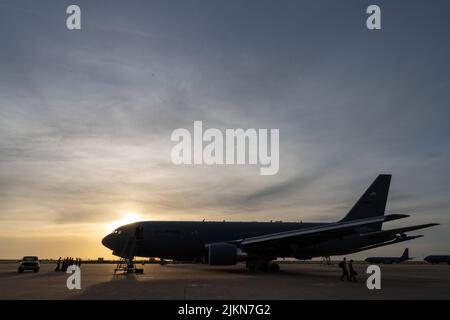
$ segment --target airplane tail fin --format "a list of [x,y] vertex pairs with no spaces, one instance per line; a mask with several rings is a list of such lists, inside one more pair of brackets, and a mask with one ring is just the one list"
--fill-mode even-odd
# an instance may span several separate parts
[[406,248],[403,253],[401,258],[404,259],[409,259],[409,248]]
[[[381,216],[385,215],[385,210],[391,178],[391,174],[380,174],[356,203],[348,213],[341,221],[348,221]],[[381,230],[382,222],[367,226],[369,230]]]

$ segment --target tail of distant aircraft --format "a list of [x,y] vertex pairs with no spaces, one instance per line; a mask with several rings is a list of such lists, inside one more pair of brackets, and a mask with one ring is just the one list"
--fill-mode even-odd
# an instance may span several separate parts
[[401,259],[408,260],[409,258],[409,248],[406,248],[403,253],[401,257]]
[[[389,174],[380,174],[375,180],[356,203],[348,213],[341,221],[346,221],[383,216],[385,213],[385,209],[390,185],[391,175]],[[368,225],[368,229],[374,231],[381,230],[382,222]]]

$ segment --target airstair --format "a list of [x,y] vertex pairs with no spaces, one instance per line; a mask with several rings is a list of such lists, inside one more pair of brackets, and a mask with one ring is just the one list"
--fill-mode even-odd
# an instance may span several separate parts
[[138,247],[139,247],[143,240],[142,237],[130,236],[127,240],[120,254],[121,259],[119,261],[113,273],[116,274],[119,272],[122,274],[135,273],[143,273],[143,269],[136,268],[133,260],[135,256]]

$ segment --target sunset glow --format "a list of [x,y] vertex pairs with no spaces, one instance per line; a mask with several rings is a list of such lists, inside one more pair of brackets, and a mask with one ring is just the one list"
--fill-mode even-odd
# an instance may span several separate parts
[[126,212],[128,213],[124,213],[123,217],[108,224],[107,225],[107,231],[110,232],[114,231],[114,230],[123,225],[129,224],[134,222],[141,221],[142,219],[141,215],[137,213],[133,212]]

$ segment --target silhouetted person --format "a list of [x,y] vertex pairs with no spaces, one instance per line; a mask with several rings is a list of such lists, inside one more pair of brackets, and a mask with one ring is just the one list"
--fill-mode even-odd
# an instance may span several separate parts
[[354,269],[353,266],[353,260],[350,260],[350,261],[348,265],[349,279],[349,281],[357,282],[356,275],[357,277],[357,273]]
[[55,269],[55,271],[60,271],[61,263],[61,258],[60,256],[57,262],[57,265]]
[[65,263],[65,258],[64,258],[61,263],[61,266],[60,271],[63,271]]
[[342,274],[340,280],[343,281],[345,277],[348,281],[349,279],[347,264],[345,256],[343,259],[344,260],[339,263],[339,266],[342,270]]
[[67,271],[68,263],[68,258],[66,257],[63,261],[61,271],[65,272]]

